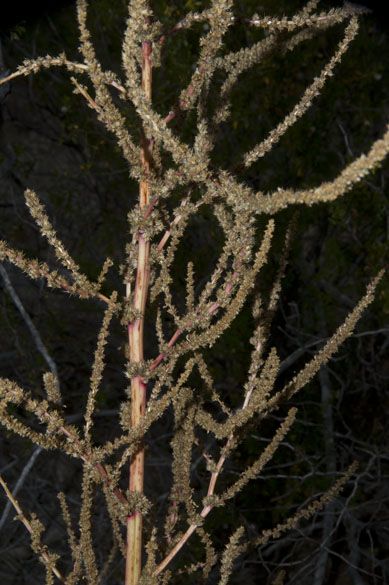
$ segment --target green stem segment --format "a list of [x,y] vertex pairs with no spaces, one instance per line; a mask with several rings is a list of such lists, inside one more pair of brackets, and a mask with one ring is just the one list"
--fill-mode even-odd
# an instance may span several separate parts
[[[149,280],[149,242],[144,238],[141,228],[138,234],[138,255],[137,272],[133,302],[134,309],[142,315],[128,325],[128,329],[130,352],[130,362],[135,364],[144,360],[143,349],[144,318]],[[142,564],[142,514],[136,510],[132,515],[127,517],[127,544],[125,585],[137,585],[141,576]],[[147,177],[151,169],[151,156],[152,142],[147,139],[141,125],[141,135],[140,144],[141,158],[145,171],[145,179],[139,185],[139,206],[141,210],[146,209],[150,203],[149,183]],[[146,385],[142,380],[142,376],[135,376],[131,381],[132,406],[131,411],[131,426],[133,427],[139,424],[145,413],[146,403]],[[144,475],[144,447],[142,443],[136,453],[131,457],[129,488],[131,492],[143,493]],[[152,87],[152,74],[150,58],[151,42],[142,42],[142,87],[148,100],[151,99]],[[130,297],[130,285],[127,285],[126,296]]]

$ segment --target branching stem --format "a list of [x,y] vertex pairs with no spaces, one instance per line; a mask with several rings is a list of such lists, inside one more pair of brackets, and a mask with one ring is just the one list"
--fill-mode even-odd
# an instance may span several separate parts
[[[156,576],[163,571],[184,545],[197,528],[197,524],[193,523],[188,528],[182,537],[158,566],[155,571]],[[223,450],[215,469],[211,474],[207,494],[207,496],[213,496],[217,480],[221,472],[228,454],[231,449],[231,445],[234,438],[232,432]],[[201,518],[206,518],[209,513],[213,508],[213,506],[209,504],[204,506],[200,514]],[[252,392],[250,389],[246,394],[242,407],[242,410],[248,406]]]

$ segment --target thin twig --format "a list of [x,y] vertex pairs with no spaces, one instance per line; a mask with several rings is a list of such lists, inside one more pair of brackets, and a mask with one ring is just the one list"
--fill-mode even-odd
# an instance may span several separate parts
[[[27,476],[31,470],[37,458],[43,449],[40,445],[34,449],[34,450],[17,481],[12,493],[13,498],[17,498],[16,497],[25,480]],[[0,532],[7,519],[9,513],[13,504],[9,498],[3,512],[0,521]]]
[[[31,525],[29,521],[25,516],[23,512],[18,503],[11,493],[1,475],[0,476],[0,482],[9,500],[14,507],[18,514],[20,519],[27,529],[31,536],[35,536]],[[41,548],[40,553],[44,563],[50,566],[52,571],[57,578],[64,583],[67,583],[65,578],[52,562],[49,556],[44,549],[44,545],[40,543]]]
[[34,340],[36,347],[43,357],[58,382],[59,378],[57,367],[54,361],[49,354],[42,340],[38,330],[36,328],[24,307],[12,284],[7,272],[3,265],[0,265],[0,274],[3,279],[5,286],[15,305],[21,314]]

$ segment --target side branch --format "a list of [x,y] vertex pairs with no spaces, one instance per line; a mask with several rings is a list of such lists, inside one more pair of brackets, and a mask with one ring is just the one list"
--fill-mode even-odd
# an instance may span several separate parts
[[347,166],[342,171],[333,181],[322,183],[319,187],[296,191],[280,188],[273,193],[267,195],[261,192],[254,195],[256,212],[261,213],[274,214],[292,204],[304,204],[310,206],[316,203],[333,201],[343,195],[381,163],[389,153],[389,124],[383,136],[374,143],[367,154],[363,154]]

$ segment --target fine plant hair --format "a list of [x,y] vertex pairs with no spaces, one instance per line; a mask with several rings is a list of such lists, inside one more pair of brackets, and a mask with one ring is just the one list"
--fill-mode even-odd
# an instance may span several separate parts
[[[31,537],[31,547],[46,571],[46,582],[103,584],[113,565],[121,567],[125,585],[168,584],[179,570],[182,582],[193,572],[202,584],[217,573],[219,585],[227,585],[234,572],[236,559],[245,552],[280,537],[336,498],[357,468],[354,461],[325,493],[252,539],[241,525],[230,535],[222,551],[215,547],[206,520],[214,510],[227,505],[261,474],[296,421],[297,409],[287,404],[327,363],[353,331],[364,310],[372,302],[385,268],[372,275],[364,295],[316,354],[289,381],[280,380],[280,359],[271,343],[271,328],[299,219],[295,214],[285,233],[283,251],[267,298],[261,298],[256,284],[272,249],[278,213],[289,207],[309,206],[336,201],[381,164],[389,150],[389,126],[365,153],[354,159],[333,179],[306,189],[278,188],[270,193],[254,190],[240,176],[273,149],[287,131],[307,113],[357,35],[364,9],[351,5],[322,12],[313,0],[292,17],[236,16],[231,0],[213,0],[203,11],[191,12],[166,31],[147,0],[130,0],[122,45],[122,76],[105,69],[97,57],[88,25],[87,0],[77,0],[80,61],[69,60],[65,53],[25,60],[15,72],[2,78],[1,84],[48,69],[64,67],[75,92],[113,137],[127,165],[130,180],[138,182],[139,199],[122,212],[129,213],[125,261],[120,267],[107,257],[94,280],[84,272],[63,243],[38,192],[26,188],[24,198],[30,214],[58,260],[57,269],[14,248],[10,242],[0,241],[1,274],[6,290],[17,305],[47,366],[40,396],[10,379],[0,378],[0,419],[4,428],[33,442],[40,449],[57,449],[82,464],[79,512],[62,492],[58,496],[70,552],[67,563],[45,544],[44,526],[36,514],[22,509],[3,476],[0,482],[8,498]],[[223,124],[230,123],[234,87],[243,74],[273,55],[284,54],[336,26],[343,26],[343,36],[325,66],[287,115],[231,169],[214,166],[214,151]],[[66,397],[56,365],[12,287],[4,267],[9,262],[31,278],[68,295],[104,305],[82,423],[72,425],[66,415]],[[249,303],[252,307],[252,336],[244,340],[251,357],[237,408],[233,408],[218,389],[206,357]],[[162,66],[164,44],[200,23],[204,25],[197,62],[188,82],[164,116],[153,103],[152,72]],[[185,295],[182,300],[173,261],[194,217],[204,209],[210,209],[225,236],[223,246],[206,282],[197,283],[193,262],[186,262]],[[119,324],[128,343],[123,376],[120,428],[110,440],[100,441],[96,408],[106,366],[106,350],[113,324]],[[167,445],[171,455],[171,483],[163,512],[145,493],[145,442],[150,429],[163,417],[171,416],[174,432]],[[276,413],[283,417],[266,446],[235,480],[221,481],[226,466],[253,426],[264,425]],[[94,536],[93,506],[104,505],[110,522],[109,547],[103,563]],[[225,38],[237,24],[265,31],[263,37],[253,45],[228,52]],[[192,467],[195,448],[202,454],[208,486],[205,493],[196,493],[192,483]],[[191,547],[195,533],[199,538],[197,562],[187,563],[182,552]],[[153,356],[145,358],[143,346],[150,329],[155,340]],[[127,123],[126,113],[131,107],[140,124],[139,136]],[[193,140],[181,132],[187,119],[195,128]],[[110,278],[115,270],[123,285],[115,290]],[[287,577],[282,570],[273,582],[281,585]]]

